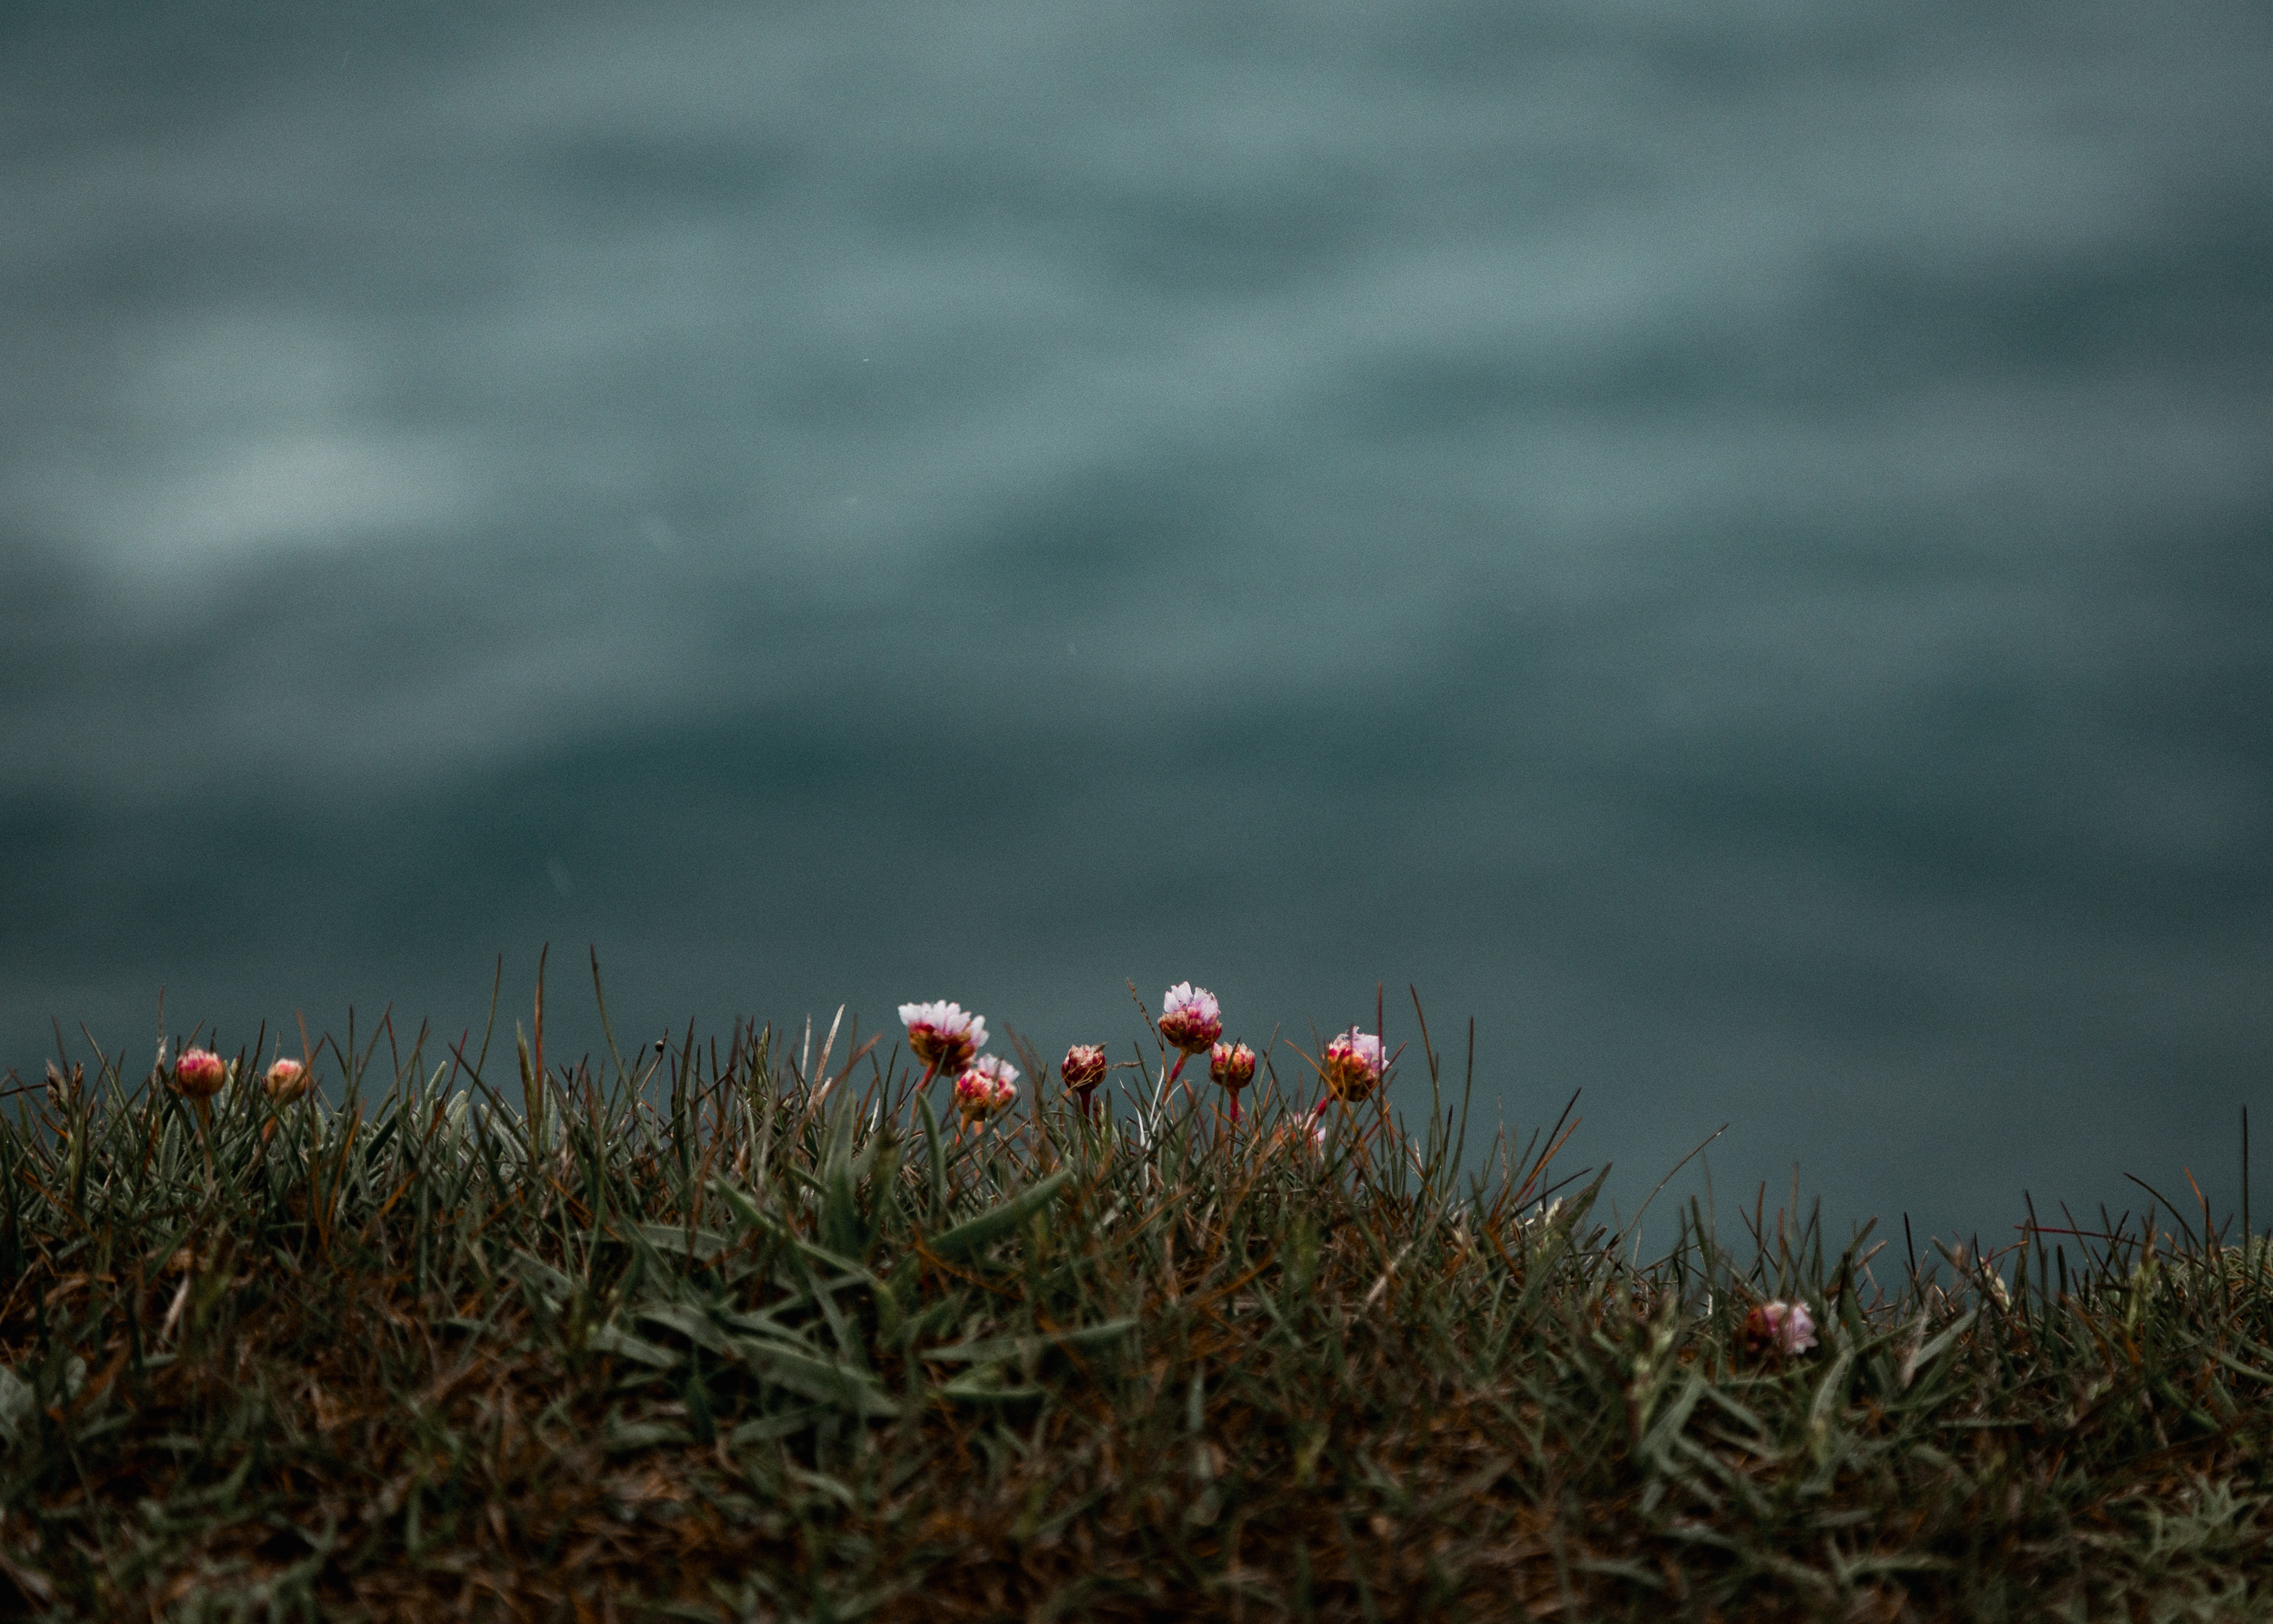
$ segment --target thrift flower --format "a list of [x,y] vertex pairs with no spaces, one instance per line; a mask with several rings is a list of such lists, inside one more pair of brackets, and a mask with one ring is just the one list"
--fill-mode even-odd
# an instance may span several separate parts
[[1223,1028],[1218,1002],[1214,995],[1186,981],[1165,992],[1163,1013],[1157,1024],[1162,1039],[1188,1057],[1207,1049],[1221,1037]]
[[1212,1081],[1236,1094],[1252,1081],[1258,1058],[1251,1047],[1242,1043],[1228,1044],[1218,1042],[1212,1048],[1210,1058],[1210,1077]]
[[964,1012],[958,1004],[951,1002],[902,1004],[897,1013],[907,1028],[911,1050],[934,1073],[965,1068],[988,1039],[983,1017]]
[[1755,1307],[1747,1315],[1740,1334],[1744,1348],[1757,1357],[1773,1351],[1787,1356],[1799,1354],[1817,1346],[1814,1323],[1809,1308],[1804,1304],[1775,1300]]
[[313,1080],[302,1062],[287,1058],[278,1058],[265,1072],[263,1088],[271,1102],[280,1108],[291,1105],[307,1093]]
[[1218,1043],[1210,1051],[1210,1079],[1230,1094],[1229,1117],[1235,1123],[1240,1117],[1239,1092],[1252,1081],[1256,1070],[1257,1057],[1252,1048],[1243,1043]]
[[1321,1072],[1322,1079],[1332,1097],[1347,1103],[1359,1103],[1368,1098],[1382,1080],[1385,1067],[1381,1037],[1352,1028],[1327,1043]]
[[208,1049],[194,1048],[184,1051],[177,1058],[174,1071],[173,1087],[175,1092],[195,1101],[207,1100],[223,1088],[228,1075],[228,1068],[218,1054]]
[[1018,1070],[996,1056],[982,1056],[958,1077],[954,1087],[954,1103],[964,1122],[982,1122],[1007,1108],[1016,1098]]
[[1069,1048],[1060,1065],[1061,1078],[1066,1088],[1078,1098],[1086,1115],[1090,1108],[1090,1095],[1104,1081],[1108,1069],[1105,1050],[1101,1045],[1076,1045]]

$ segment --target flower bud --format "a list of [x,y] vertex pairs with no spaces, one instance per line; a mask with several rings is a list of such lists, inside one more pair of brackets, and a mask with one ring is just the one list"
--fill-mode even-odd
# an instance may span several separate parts
[[1213,1046],[1210,1056],[1210,1076],[1212,1082],[1236,1094],[1252,1082],[1258,1058],[1252,1048],[1243,1043],[1217,1043]]
[[1187,1056],[1205,1051],[1221,1037],[1223,1028],[1218,1002],[1214,995],[1187,981],[1178,984],[1165,992],[1163,1013],[1157,1026],[1163,1041]]
[[1016,1098],[1018,1069],[996,1056],[982,1056],[958,1077],[954,1086],[954,1104],[965,1123],[983,1122],[1006,1109]]
[[287,1058],[278,1058],[267,1070],[264,1078],[264,1088],[270,1101],[279,1108],[289,1106],[307,1093],[313,1080],[303,1062]]
[[229,1068],[218,1054],[209,1049],[194,1048],[184,1051],[175,1061],[172,1085],[175,1092],[193,1100],[207,1100],[221,1089],[227,1079]]
[[1069,1048],[1060,1065],[1061,1079],[1067,1089],[1086,1100],[1089,1093],[1105,1080],[1108,1068],[1105,1049],[1102,1045],[1076,1045]]

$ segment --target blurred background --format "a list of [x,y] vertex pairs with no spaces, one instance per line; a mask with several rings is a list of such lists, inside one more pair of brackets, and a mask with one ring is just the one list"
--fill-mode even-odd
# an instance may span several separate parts
[[1721,1213],[1797,1176],[1831,1217],[2008,1238],[2022,1203],[2141,1206],[2124,1172],[2233,1204],[2242,1104],[2273,1137],[2273,17],[2255,0],[1550,0],[756,1],[678,4],[14,0],[0,25],[0,1061],[29,1075],[80,1028],[145,1065],[157,1015],[246,1044],[261,1021],[478,1030],[502,951],[507,1038],[549,941],[553,1056],[595,1042],[586,953],[597,945],[619,1036],[848,1012],[874,1030],[906,998],[954,997],[1047,1049],[1140,1031],[1126,992],[1196,977],[1250,1041],[1367,1025],[1386,983],[1390,1044],[1415,1037],[1408,984],[1457,1057],[1475,1019],[1478,1109],[1529,1128],[1583,1088],[1572,1166],[1614,1159],[1622,1211],[1706,1134]]

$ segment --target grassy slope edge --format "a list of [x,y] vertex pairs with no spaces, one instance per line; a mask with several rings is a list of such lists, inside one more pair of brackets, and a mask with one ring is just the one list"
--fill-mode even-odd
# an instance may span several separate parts
[[[2268,1444],[2273,1441],[2273,1271],[2262,1242],[2233,1247],[2174,1218],[2034,1225],[2000,1258],[1901,1258],[1867,1235],[1833,1255],[1814,1220],[1754,1209],[1732,1248],[1692,1204],[1668,1252],[1647,1262],[1597,1219],[1588,1186],[1555,1183],[1556,1134],[1495,1140],[1477,1174],[1435,1052],[1407,1067],[1398,1111],[1335,1107],[1314,1149],[1307,1090],[1267,1079],[1236,1131],[1204,1090],[1094,1124],[1056,1096],[982,1131],[938,1126],[906,1068],[746,1028],[716,1044],[547,1069],[539,1027],[509,1109],[473,1055],[345,1040],[322,1047],[337,1098],[275,1111],[255,1086],[228,1088],[208,1116],[115,1059],[17,1091],[0,1150],[0,1609],[63,1619],[516,1618],[2258,1618],[2273,1607]],[[1822,1345],[1791,1358],[1745,1352],[1743,1317],[1767,1298],[1808,1302]]]

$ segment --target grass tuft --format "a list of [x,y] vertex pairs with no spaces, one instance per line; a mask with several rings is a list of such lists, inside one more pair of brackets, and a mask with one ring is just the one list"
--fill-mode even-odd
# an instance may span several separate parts
[[[0,1155],[0,1609],[44,1619],[2257,1619],[2273,1608],[2273,1257],[2170,1213],[2027,1223],[2002,1251],[1890,1249],[1867,1228],[1834,1251],[1817,1213],[1754,1206],[1730,1243],[1695,1201],[1654,1261],[1598,1218],[1595,1179],[1558,1172],[1568,1124],[1467,1152],[1466,1108],[1428,1045],[1365,1105],[1316,1111],[1317,1088],[1259,1076],[1235,1126],[1207,1088],[1168,1087],[1167,1057],[1094,1118],[1045,1086],[1011,1118],[959,1132],[896,1054],[758,1027],[565,1066],[546,1058],[542,1004],[508,1056],[520,1098],[500,1095],[489,1049],[325,1038],[307,1057],[329,1086],[280,1111],[260,1088],[257,1043],[206,1111],[101,1052],[14,1089]],[[1745,1324],[1769,1299],[1807,1307],[1817,1346],[1786,1355]]]

